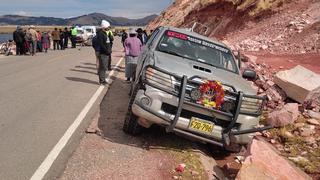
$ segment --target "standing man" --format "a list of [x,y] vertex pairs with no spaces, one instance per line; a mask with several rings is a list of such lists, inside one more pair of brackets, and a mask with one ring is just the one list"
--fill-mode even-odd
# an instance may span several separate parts
[[56,50],[56,49],[59,50],[60,38],[60,34],[57,28],[56,27],[52,33],[53,45],[53,49]]
[[23,55],[24,53],[24,33],[21,27],[22,26],[17,26],[17,28],[14,32],[13,35],[13,39],[16,44],[16,53],[17,57],[19,55]]
[[30,36],[31,43],[30,44],[31,48],[30,46],[30,52],[33,57],[36,53],[37,47],[37,35],[38,35],[35,29],[35,26],[31,25],[28,32]]
[[121,40],[123,47],[125,47],[125,43],[124,45],[126,39],[128,38],[128,33],[127,35],[126,30],[123,30],[122,33]]
[[71,33],[69,32],[67,27],[65,27],[64,30],[63,34],[64,32],[64,48],[68,48],[68,40],[70,36],[69,34]]
[[99,82],[101,85],[105,85],[107,83],[106,80],[106,71],[108,67],[107,67],[110,60],[111,50],[111,42],[110,38],[107,34],[107,31],[110,26],[110,24],[108,21],[104,20],[102,20],[101,24],[101,28],[97,33],[97,39],[100,49],[99,69],[98,73],[99,77]]
[[74,27],[72,27],[71,32],[71,38],[72,44],[72,48],[76,48],[76,38],[78,33],[76,28]]
[[112,57],[111,59],[112,55],[112,49],[113,45],[114,37],[113,33],[111,29],[111,27],[110,25],[107,29],[107,33],[106,31],[108,38],[109,36],[111,47],[111,53],[109,58],[108,67],[109,72],[111,69],[111,65]]
[[61,28],[60,30],[59,28],[60,41],[59,42],[60,46],[60,50],[64,50],[65,49],[64,46],[64,33]]
[[143,30],[140,28],[139,27],[137,31],[138,35],[137,36],[140,40],[143,45],[145,45],[147,41],[147,37]]

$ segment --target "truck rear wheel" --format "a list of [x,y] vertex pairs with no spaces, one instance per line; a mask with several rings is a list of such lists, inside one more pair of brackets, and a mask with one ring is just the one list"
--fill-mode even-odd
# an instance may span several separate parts
[[138,122],[138,117],[132,113],[132,105],[134,101],[136,94],[139,89],[139,85],[137,85],[134,89],[132,94],[130,100],[127,113],[125,119],[123,127],[123,131],[128,134],[135,135],[137,135],[141,133],[143,129],[143,128]]

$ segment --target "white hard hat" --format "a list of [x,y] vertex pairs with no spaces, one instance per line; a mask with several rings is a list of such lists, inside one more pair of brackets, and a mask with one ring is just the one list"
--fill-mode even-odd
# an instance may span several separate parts
[[102,20],[101,25],[102,28],[106,28],[110,27],[110,23],[108,21],[104,20]]
[[129,34],[137,34],[136,30],[134,28],[130,28],[129,30]]

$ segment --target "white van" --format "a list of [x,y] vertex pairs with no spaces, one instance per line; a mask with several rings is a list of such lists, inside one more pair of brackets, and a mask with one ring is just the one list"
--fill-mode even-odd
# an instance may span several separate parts
[[95,35],[96,37],[96,27],[94,26],[82,26],[81,28],[83,31],[83,36],[82,34],[83,43],[86,45],[90,45],[88,46],[92,45],[92,39]]

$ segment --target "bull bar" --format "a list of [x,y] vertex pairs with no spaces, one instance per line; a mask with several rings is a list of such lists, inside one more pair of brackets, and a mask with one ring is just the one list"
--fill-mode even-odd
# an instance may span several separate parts
[[[169,117],[153,111],[151,108],[144,106],[139,102],[134,102],[144,110],[160,118],[169,123],[170,124],[166,128],[167,133],[173,132],[181,134],[195,138],[211,144],[217,145],[222,147],[230,145],[230,137],[239,135],[265,131],[274,128],[271,125],[263,127],[260,127],[242,130],[235,130],[233,129],[237,121],[239,114],[242,114],[259,117],[262,113],[262,107],[267,97],[263,97],[252,95],[247,95],[242,92],[236,92],[235,87],[227,84],[222,83],[223,87],[224,86],[230,87],[233,91],[228,91],[228,93],[236,97],[236,104],[234,113],[226,112],[221,110],[208,108],[199,104],[190,101],[190,98],[186,97],[186,93],[187,85],[191,84],[199,86],[201,83],[193,79],[198,78],[202,78],[198,76],[194,76],[189,78],[185,75],[181,76],[151,65],[148,65],[143,69],[141,74],[140,79],[143,85],[147,85],[154,88],[174,96],[178,98],[178,104],[176,112],[172,121]],[[176,128],[177,123],[183,109],[183,104],[186,104],[209,111],[213,113],[217,113],[229,117],[231,120],[227,126],[222,133],[222,142],[217,140],[205,137],[183,130]],[[164,77],[157,77],[159,81],[153,80],[147,78],[148,70],[150,68],[170,76],[177,80],[180,84],[178,91],[169,89],[173,87],[164,88],[162,83],[161,85],[161,80],[164,80]],[[255,113],[249,113],[241,110],[241,106],[245,98],[252,98],[257,99],[262,101],[260,110]]]

